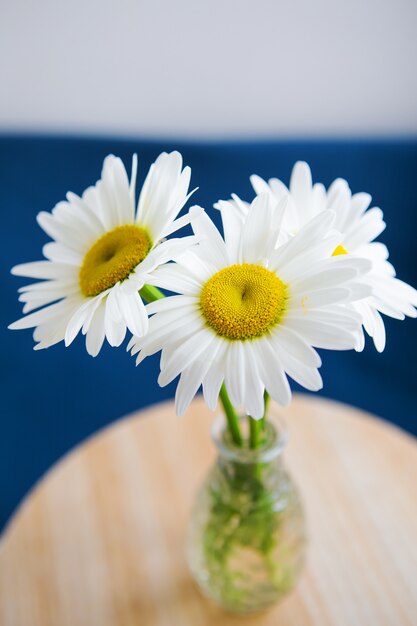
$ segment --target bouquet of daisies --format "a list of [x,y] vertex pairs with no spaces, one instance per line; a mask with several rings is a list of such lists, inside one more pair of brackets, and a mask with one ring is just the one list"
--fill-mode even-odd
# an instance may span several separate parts
[[[23,302],[23,317],[9,326],[13,329],[34,328],[35,349],[45,349],[63,340],[68,347],[80,331],[85,335],[87,352],[96,357],[106,339],[111,346],[121,346],[128,330],[131,336],[128,348],[138,364],[149,355],[161,351],[161,371],[157,382],[163,387],[179,376],[176,397],[176,412],[182,415],[201,386],[207,406],[214,410],[220,397],[234,442],[241,446],[243,442],[237,414],[243,411],[251,419],[250,445],[256,448],[270,397],[282,406],[292,399],[288,376],[312,392],[323,387],[319,371],[321,359],[315,348],[337,350],[364,349],[364,331],[372,338],[378,351],[384,350],[385,332],[381,313],[398,319],[416,315],[417,291],[397,278],[385,245],[374,241],[385,228],[381,209],[369,207],[372,199],[367,193],[352,193],[345,179],[336,179],[327,190],[321,183],[313,184],[309,167],[304,161],[295,164],[288,187],[276,177],[267,182],[258,176],[250,177],[256,197],[249,203],[235,195],[214,205],[221,215],[224,233],[220,233],[204,209],[194,206],[183,217],[177,217],[193,192],[189,193],[191,169],[184,166],[179,152],[161,154],[150,169],[136,203],[137,159],[134,155],[130,182],[121,159],[111,155],[105,159],[101,179],[80,197],[72,192],[49,213],[40,212],[37,221],[52,241],[43,247],[44,260],[14,266],[12,274],[40,280],[20,288],[19,300]],[[190,223],[193,235],[179,237],[177,232]]]
[[[400,319],[417,316],[417,291],[397,278],[384,244],[374,241],[385,228],[381,209],[369,207],[372,199],[367,193],[352,193],[345,179],[336,179],[327,190],[321,183],[313,184],[309,167],[304,161],[295,164],[288,188],[280,179],[251,178],[255,198],[249,203],[234,195],[215,204],[223,225],[222,234],[202,208],[195,206],[178,218],[189,197],[190,167],[183,167],[180,153],[161,154],[151,167],[136,202],[135,188],[137,160],[134,156],[130,181],[121,160],[111,155],[105,159],[101,179],[80,196],[71,193],[49,213],[41,212],[37,221],[52,240],[43,247],[44,260],[15,266],[12,273],[39,280],[19,289],[24,316],[9,327],[13,329],[34,328],[35,349],[44,349],[63,341],[68,347],[80,332],[85,335],[88,354],[97,356],[105,340],[112,346],[121,346],[128,331],[131,337],[127,347],[137,364],[153,353],[161,352],[159,383],[163,387],[179,376],[175,402],[178,415],[184,413],[201,386],[207,406],[214,411],[220,398],[226,418],[218,448],[226,450],[225,458],[211,472],[197,499],[189,528],[189,561],[192,573],[203,590],[221,606],[234,611],[253,611],[269,607],[291,588],[303,562],[305,532],[302,510],[295,486],[277,461],[281,446],[279,434],[268,419],[270,397],[281,407],[292,400],[288,377],[312,392],[323,387],[319,369],[322,361],[316,349],[363,350],[366,332],[379,352],[385,348],[385,329],[381,314]],[[178,237],[178,230],[190,225],[193,234]]]

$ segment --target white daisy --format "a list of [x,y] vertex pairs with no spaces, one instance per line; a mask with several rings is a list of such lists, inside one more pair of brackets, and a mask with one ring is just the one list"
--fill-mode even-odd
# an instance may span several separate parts
[[[413,288],[395,277],[395,271],[392,265],[387,261],[389,253],[385,245],[374,241],[386,227],[381,209],[376,207],[369,209],[372,197],[366,193],[352,193],[347,182],[342,179],[336,179],[327,191],[321,183],[313,184],[310,168],[306,162],[296,162],[291,175],[289,190],[281,180],[273,178],[266,182],[258,176],[252,176],[251,181],[256,194],[268,193],[278,202],[283,197],[288,196],[287,210],[284,219],[283,240],[295,233],[312,218],[329,208],[333,210],[336,216],[334,226],[343,236],[341,243],[333,254],[347,254],[367,258],[372,261],[372,270],[364,276],[363,281],[372,287],[372,296],[353,305],[361,315],[364,329],[373,339],[376,349],[380,352],[385,348],[385,327],[380,313],[402,320],[406,316],[417,317],[417,291]],[[234,208],[239,214],[244,214],[246,205],[235,196]],[[357,349],[364,349],[364,334]]]
[[282,201],[278,208],[266,194],[254,199],[244,220],[225,202],[221,208],[225,240],[205,213],[192,218],[192,227],[201,242],[175,262],[159,267],[152,276],[153,284],[181,294],[148,305],[148,313],[153,314],[146,337],[132,339],[128,347],[133,355],[138,353],[137,364],[147,356],[162,350],[159,383],[163,387],[180,375],[176,396],[176,413],[183,414],[202,383],[205,401],[211,409],[215,409],[220,388],[224,380],[233,405],[241,407],[254,418],[261,418],[264,410],[263,398],[265,389],[280,405],[286,405],[292,398],[287,375],[309,390],[319,390],[323,385],[317,368],[321,365],[320,357],[312,346],[330,349],[350,349],[355,346],[360,326],[360,316],[344,304],[369,295],[369,289],[357,280],[371,266],[367,260],[350,257],[331,257],[331,252],[340,244],[341,236],[331,228],[335,215],[328,210],[306,225],[288,242],[276,249],[284,211]]
[[34,328],[35,349],[47,348],[63,340],[68,347],[80,331],[86,335],[86,347],[89,354],[96,356],[101,349],[105,336],[112,347],[120,345],[125,336],[127,327],[134,335],[143,335],[148,329],[148,318],[145,306],[138,292],[148,281],[149,274],[160,264],[172,259],[194,241],[193,237],[163,241],[169,235],[189,222],[189,215],[175,219],[189,197],[188,193],[191,171],[189,167],[182,168],[182,157],[178,152],[162,153],[151,167],[145,180],[135,212],[135,191],[137,159],[134,155],[130,183],[121,159],[111,155],[105,159],[101,178],[94,187],[88,188],[81,197],[69,192],[66,200],[57,204],[51,213],[42,212],[37,215],[38,223],[54,241],[45,245],[43,251],[46,260],[18,265],[11,270],[13,274],[43,280],[21,288],[19,300],[25,303],[23,313],[38,310],[10,325],[11,329]]

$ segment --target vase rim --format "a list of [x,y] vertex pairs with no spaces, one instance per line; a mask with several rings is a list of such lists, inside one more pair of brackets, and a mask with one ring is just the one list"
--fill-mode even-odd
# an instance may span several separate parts
[[[252,449],[246,446],[239,447],[235,444],[227,440],[224,435],[226,431],[226,420],[223,414],[218,414],[212,423],[211,432],[212,439],[220,455],[229,460],[247,464],[260,462],[265,463],[269,462],[281,455],[285,447],[288,440],[288,431],[285,420],[272,406],[265,425],[270,429],[270,435],[264,445],[256,449]],[[246,416],[242,416],[238,420],[243,424]]]

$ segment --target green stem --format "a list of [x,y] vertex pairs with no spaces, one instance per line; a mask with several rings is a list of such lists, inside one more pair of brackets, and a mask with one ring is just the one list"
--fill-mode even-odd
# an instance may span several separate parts
[[252,450],[258,448],[261,442],[262,438],[263,424],[264,418],[259,419],[261,420],[256,420],[250,416],[248,416],[249,422],[249,446]]
[[263,435],[265,427],[265,422],[267,418],[270,397],[267,391],[265,391],[264,396],[264,414],[262,418],[258,420],[253,419],[251,416],[248,416],[249,422],[249,446],[252,450],[258,448],[261,444],[263,439]]
[[228,395],[226,388],[224,384],[222,384],[220,391],[219,397],[223,407],[228,425],[229,430],[231,435],[234,442],[237,446],[241,447],[243,443],[243,439],[240,430],[238,417]]
[[263,419],[266,420],[268,416],[269,405],[270,401],[270,397],[269,393],[265,390],[264,395],[264,414]]
[[157,287],[150,285],[145,284],[139,292],[141,297],[149,303],[155,301],[159,299],[166,298],[162,291],[160,291]]

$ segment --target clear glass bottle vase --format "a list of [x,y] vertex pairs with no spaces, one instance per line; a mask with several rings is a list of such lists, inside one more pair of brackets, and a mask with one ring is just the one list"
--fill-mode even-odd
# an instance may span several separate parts
[[282,452],[287,440],[286,429],[272,407],[272,411],[266,423],[263,445],[256,450],[234,445],[225,427],[225,420],[223,416],[216,419],[212,429],[212,436],[219,454],[196,498],[190,520],[187,538],[187,552],[189,565],[194,578],[205,595],[226,610],[242,613],[261,611],[275,604],[292,588],[303,564],[305,545],[305,527],[303,511],[297,489],[283,465]]

